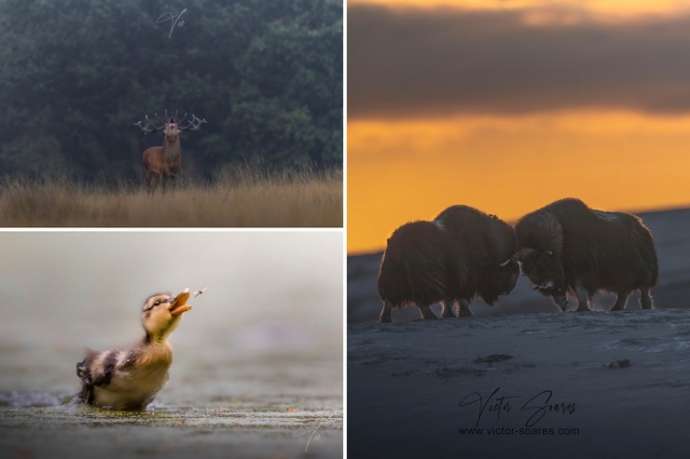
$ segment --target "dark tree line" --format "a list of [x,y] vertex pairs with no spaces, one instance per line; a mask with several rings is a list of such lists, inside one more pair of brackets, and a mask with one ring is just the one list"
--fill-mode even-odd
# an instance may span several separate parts
[[[166,109],[195,112],[208,120],[201,130],[183,135],[184,162],[192,175],[210,178],[225,166],[240,163],[271,169],[340,167],[342,157],[342,1],[327,0],[0,0],[0,176],[67,176],[86,181],[115,181],[132,179],[140,173],[141,153],[145,147],[161,143],[161,133],[145,135],[132,124],[146,114]],[[170,32],[171,22],[155,23],[163,13],[178,13],[186,8],[183,25]]]

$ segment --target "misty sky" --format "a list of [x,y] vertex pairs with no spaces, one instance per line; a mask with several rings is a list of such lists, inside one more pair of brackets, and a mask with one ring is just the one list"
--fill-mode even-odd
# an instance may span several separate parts
[[560,197],[579,196],[595,207],[633,210],[687,205],[690,201],[688,146],[690,139],[690,2],[592,1],[452,1],[434,2],[359,0],[350,3],[348,15],[349,207],[349,251],[354,252],[381,249],[389,233],[405,221],[432,218],[449,204],[466,203],[510,220]]

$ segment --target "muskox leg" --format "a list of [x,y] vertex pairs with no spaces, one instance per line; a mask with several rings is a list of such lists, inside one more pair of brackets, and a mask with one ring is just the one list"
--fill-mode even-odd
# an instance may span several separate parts
[[561,309],[561,311],[566,312],[568,308],[568,299],[566,294],[560,294],[558,295],[552,295],[552,301],[553,301],[555,305]]
[[582,286],[578,286],[575,290],[576,295],[578,300],[578,307],[576,311],[578,312],[591,311],[590,300],[590,296],[588,291]]
[[392,321],[392,308],[391,304],[387,301],[384,301],[379,317],[379,321],[382,323],[391,323]]
[[616,302],[612,308],[611,307],[611,311],[620,311],[625,309],[626,305],[630,292],[628,291],[617,292],[617,298]]
[[646,288],[642,288],[644,289],[640,289],[640,305],[642,309],[652,309],[654,308],[653,299],[652,300],[650,289]]
[[430,305],[420,305],[419,307],[422,319],[428,320],[429,319],[437,319],[437,318],[430,308]]
[[458,318],[465,318],[473,316],[469,307],[469,301],[465,300],[466,299],[461,299],[459,302],[459,311]]
[[444,301],[443,318],[451,318],[455,317],[453,313],[453,308],[455,301],[452,299],[448,299]]

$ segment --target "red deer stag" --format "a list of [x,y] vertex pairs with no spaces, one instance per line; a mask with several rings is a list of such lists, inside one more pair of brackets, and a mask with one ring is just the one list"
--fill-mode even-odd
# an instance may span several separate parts
[[200,118],[193,114],[189,118],[185,112],[182,124],[178,124],[175,116],[169,117],[166,110],[165,116],[161,118],[156,114],[152,119],[146,114],[143,121],[139,121],[135,124],[145,133],[160,131],[164,133],[163,145],[148,148],[143,153],[144,174],[147,187],[152,190],[166,179],[176,179],[182,172],[182,154],[180,138],[181,132],[187,130],[198,130],[202,124],[207,123],[206,119]]

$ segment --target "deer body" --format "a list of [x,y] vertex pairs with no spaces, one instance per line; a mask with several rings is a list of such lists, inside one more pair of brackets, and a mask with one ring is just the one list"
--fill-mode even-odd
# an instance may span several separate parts
[[154,187],[156,183],[168,178],[175,178],[181,173],[182,165],[182,154],[179,133],[174,139],[164,136],[164,142],[162,146],[151,147],[145,150],[143,154],[143,162],[147,186]]
[[135,124],[146,133],[162,130],[164,137],[162,146],[150,147],[144,151],[142,157],[146,184],[150,190],[154,189],[157,185],[165,180],[177,178],[182,170],[182,153],[180,135],[183,130],[196,130],[207,121],[192,114],[192,118],[182,126],[178,126],[175,118],[170,118],[161,125],[157,124],[147,116],[141,121]]

